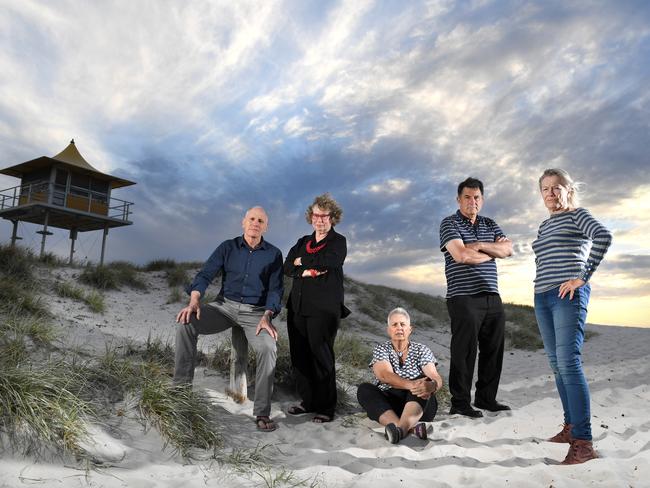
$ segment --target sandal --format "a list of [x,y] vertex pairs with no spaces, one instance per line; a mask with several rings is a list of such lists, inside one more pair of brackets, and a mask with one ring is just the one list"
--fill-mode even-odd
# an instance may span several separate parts
[[312,422],[315,423],[327,423],[332,421],[333,417],[327,415],[321,414],[317,414],[313,417]]
[[287,411],[288,414],[296,416],[301,415],[308,413],[310,412],[304,408],[302,404],[298,404],[300,405],[294,405],[289,407]]
[[256,422],[257,430],[265,432],[271,432],[277,429],[277,426],[274,421],[267,416],[256,416]]
[[425,423],[423,422],[419,422],[421,423],[416,424],[414,428],[412,430],[414,435],[418,438],[423,440],[427,440],[428,437],[427,432],[427,427]]

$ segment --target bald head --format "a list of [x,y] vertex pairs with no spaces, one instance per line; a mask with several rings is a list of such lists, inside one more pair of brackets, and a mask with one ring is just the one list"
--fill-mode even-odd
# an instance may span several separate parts
[[253,206],[246,211],[244,218],[245,220],[249,215],[250,213],[255,211],[264,215],[268,226],[268,216],[264,208],[260,206]]
[[249,209],[246,213],[242,221],[242,226],[244,233],[244,237],[250,246],[253,247],[257,246],[261,240],[262,236],[268,228],[268,217],[264,209],[260,206],[256,206]]

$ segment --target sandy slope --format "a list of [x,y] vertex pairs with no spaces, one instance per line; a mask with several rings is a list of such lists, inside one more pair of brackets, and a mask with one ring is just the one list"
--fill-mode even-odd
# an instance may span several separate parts
[[[88,471],[15,456],[6,448],[0,460],[0,487],[39,486],[147,487],[266,486],[272,477],[292,472],[294,482],[305,479],[305,486],[350,487],[418,486],[545,487],[592,486],[609,487],[650,487],[650,389],[646,383],[650,369],[650,329],[591,326],[598,334],[587,343],[584,358],[591,385],[594,439],[602,458],[579,466],[558,466],[568,447],[542,441],[561,428],[561,408],[543,352],[506,351],[500,399],[514,408],[509,414],[490,414],[478,421],[441,413],[430,425],[430,440],[426,442],[411,437],[396,447],[385,442],[382,428],[360,415],[342,417],[321,427],[310,422],[308,417],[288,418],[283,412],[293,399],[278,393],[272,412],[281,427],[270,435],[254,431],[251,403],[235,404],[222,393],[227,380],[202,369],[197,370],[195,386],[207,390],[220,414],[229,448],[248,448],[269,444],[265,451],[272,460],[273,469],[239,474],[209,461],[187,465],[162,447],[162,441],[155,431],[144,432],[135,419],[124,418],[123,424],[109,433],[97,428],[94,437],[96,453],[112,467]],[[172,317],[179,305],[164,305],[169,292],[160,274],[146,274],[151,290],[146,294],[124,291],[107,293],[108,313],[98,316],[69,301],[54,298],[50,304],[60,324],[79,347],[100,350],[105,342],[126,336],[141,341],[152,335],[172,340],[174,328]],[[448,344],[447,334],[424,329],[416,332],[415,340],[431,343],[445,375],[448,353],[440,344]],[[202,347],[209,348],[211,341],[223,339],[223,335],[207,339]],[[75,271],[57,270],[66,280]]]

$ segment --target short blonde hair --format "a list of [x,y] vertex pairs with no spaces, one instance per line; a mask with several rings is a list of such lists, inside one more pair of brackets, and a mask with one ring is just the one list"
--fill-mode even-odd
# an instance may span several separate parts
[[393,315],[402,315],[407,318],[409,324],[409,326],[411,321],[409,313],[404,308],[400,307],[397,307],[392,310],[389,313],[387,317],[387,325],[390,325],[390,320]]
[[306,220],[310,225],[312,222],[313,206],[317,206],[320,208],[329,212],[331,225],[334,226],[340,222],[342,218],[343,212],[340,206],[334,198],[329,193],[325,193],[316,197],[311,205],[307,209],[305,214]]
[[560,179],[560,184],[567,189],[567,203],[569,207],[576,208],[579,206],[579,190],[581,185],[582,184],[573,180],[567,171],[557,168],[549,168],[543,172],[538,181],[540,191],[541,191],[542,181],[545,177],[556,176]]

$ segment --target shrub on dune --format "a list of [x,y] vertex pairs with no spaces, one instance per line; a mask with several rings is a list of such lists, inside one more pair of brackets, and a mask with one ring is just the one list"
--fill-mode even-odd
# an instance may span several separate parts
[[66,266],[67,262],[62,258],[51,252],[46,252],[38,258],[38,261],[50,267],[59,267]]
[[179,267],[175,267],[166,270],[166,279],[169,287],[184,286],[190,282],[189,276],[187,272],[184,268]]
[[93,267],[95,266],[86,266],[79,277],[79,280],[84,283],[99,289],[105,290],[112,289],[119,289],[119,283],[116,274],[108,268],[103,266]]
[[149,262],[145,265],[143,269],[148,272],[155,271],[161,271],[177,267],[177,263],[171,259],[156,259],[158,260],[153,260]]
[[54,290],[57,295],[63,298],[71,298],[77,300],[83,300],[84,296],[84,292],[82,288],[73,285],[67,282],[57,281],[54,285]]
[[207,400],[186,386],[175,386],[161,380],[152,380],[146,382],[142,387],[142,391],[138,406],[142,416],[149,423],[157,428],[165,440],[166,444],[170,444],[184,457],[192,457],[192,450],[196,448],[212,451],[214,457],[222,442],[214,416],[214,412]]
[[138,277],[138,270],[134,265],[124,262],[111,263],[107,266],[86,266],[79,277],[81,282],[102,290],[117,289],[124,285],[137,289],[146,289],[146,284],[142,279]]
[[182,302],[186,300],[187,298],[186,294],[181,291],[181,290],[177,288],[173,288],[170,292],[170,293],[167,299],[166,304],[169,304]]
[[52,326],[46,320],[43,316],[14,313],[9,313],[0,323],[0,337],[4,337],[8,334],[21,338],[28,337],[35,344],[39,346],[49,346],[56,337],[56,334]]
[[7,313],[22,313],[43,315],[47,315],[48,311],[43,301],[38,295],[37,285],[10,277],[3,278],[0,275],[0,312]]
[[92,312],[99,313],[103,313],[105,310],[104,296],[94,290],[86,292],[81,288],[67,282],[57,281],[54,285],[54,290],[57,294],[59,296],[63,298],[69,298],[80,301],[85,303]]
[[103,295],[102,295],[96,291],[91,291],[84,295],[83,300],[91,311],[97,313],[102,313],[106,311],[106,307]]
[[334,346],[335,354],[337,361],[346,365],[357,368],[366,368],[372,357],[372,348],[363,342],[359,337],[346,333],[340,333],[336,338]]
[[33,281],[33,264],[36,259],[30,251],[17,247],[12,247],[5,245],[0,245],[0,269],[5,277],[12,277],[20,280],[24,282],[29,282]]
[[7,434],[14,450],[18,450],[25,454],[39,454],[49,447],[59,452],[81,455],[85,452],[80,445],[87,435],[86,423],[94,414],[89,403],[79,398],[73,391],[83,379],[71,372],[62,364],[52,364],[42,369],[14,367],[4,367],[0,379],[0,429]]

